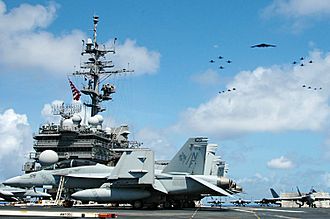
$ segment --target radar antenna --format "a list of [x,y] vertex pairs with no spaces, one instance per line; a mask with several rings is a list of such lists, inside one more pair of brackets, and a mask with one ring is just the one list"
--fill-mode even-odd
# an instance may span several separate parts
[[[134,72],[134,70],[127,69],[109,70],[115,67],[111,60],[106,60],[106,56],[108,53],[115,54],[115,49],[106,49],[105,46],[99,47],[97,40],[97,25],[99,20],[99,16],[94,16],[93,19],[94,26],[93,31],[93,40],[89,38],[85,44],[83,40],[84,51],[80,54],[83,56],[89,56],[88,61],[82,62],[81,66],[79,71],[74,72],[73,75],[80,75],[84,76],[88,80],[88,84],[81,89],[81,92],[91,98],[91,103],[84,103],[86,106],[91,108],[91,116],[95,116],[100,112],[105,111],[105,109],[101,107],[100,103],[112,99],[111,94],[115,93],[115,86],[111,84],[107,83],[101,85],[101,83],[111,75],[129,72]],[[117,39],[118,38],[114,38],[114,45]]]
[[53,115],[61,115],[64,119],[68,119],[72,117],[73,115],[73,114],[81,112],[82,108],[81,104],[77,103],[74,103],[66,105],[63,103],[61,104],[53,104],[52,107],[52,111]]

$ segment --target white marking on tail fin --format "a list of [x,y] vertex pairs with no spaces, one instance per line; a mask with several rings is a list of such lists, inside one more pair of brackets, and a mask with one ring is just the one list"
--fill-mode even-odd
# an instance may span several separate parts
[[206,152],[207,145],[208,143],[208,139],[203,137],[199,137],[195,138],[189,138],[187,141],[179,151],[164,169],[162,172],[165,173],[190,174],[199,175],[203,175],[204,171]]

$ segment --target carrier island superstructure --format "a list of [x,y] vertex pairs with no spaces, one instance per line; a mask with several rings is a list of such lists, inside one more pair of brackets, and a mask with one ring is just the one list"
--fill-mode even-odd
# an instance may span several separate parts
[[[59,124],[49,123],[42,125],[37,133],[33,135],[34,141],[33,147],[34,151],[29,154],[30,161],[26,162],[23,167],[24,172],[31,172],[37,169],[36,163],[42,161],[51,163],[58,159],[58,161],[69,160],[73,159],[78,160],[86,160],[93,161],[104,164],[113,165],[117,162],[121,154],[120,149],[126,149],[132,147],[136,147],[140,144],[128,140],[129,131],[129,127],[125,125],[113,128],[102,129],[103,118],[99,113],[105,111],[101,103],[112,99],[112,94],[115,93],[115,86],[105,81],[111,77],[109,76],[134,71],[129,69],[119,69],[115,70],[113,62],[109,59],[109,55],[115,53],[115,38],[112,49],[108,49],[104,46],[99,46],[97,39],[97,25],[99,20],[98,16],[93,16],[93,38],[88,38],[86,42],[83,39],[83,50],[81,54],[83,60],[79,69],[71,75],[79,77],[83,77],[86,84],[82,89],[78,90],[69,78],[69,81],[73,95],[73,100],[79,100],[81,94],[88,96],[89,101],[84,102],[83,106],[78,102],[66,105],[62,104],[52,106],[53,115],[61,115],[61,120]],[[83,118],[79,114],[84,106],[85,109],[90,109],[90,116]],[[57,158],[53,157],[51,152],[57,152]]]

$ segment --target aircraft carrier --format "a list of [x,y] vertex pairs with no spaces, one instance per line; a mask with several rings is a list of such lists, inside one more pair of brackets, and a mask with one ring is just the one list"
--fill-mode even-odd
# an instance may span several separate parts
[[[139,143],[127,140],[130,133],[128,125],[104,129],[102,126],[103,118],[99,113],[106,110],[100,103],[111,100],[113,95],[116,91],[114,85],[106,82],[111,76],[134,71],[129,69],[114,69],[113,61],[108,59],[109,55],[115,53],[115,40],[112,49],[108,49],[98,44],[97,39],[97,25],[100,18],[93,16],[93,39],[88,38],[87,42],[83,41],[83,50],[81,54],[82,58],[80,69],[72,73],[71,77],[79,77],[83,78],[86,84],[80,91],[69,78],[69,81],[73,95],[73,103],[65,105],[64,103],[51,106],[54,115],[62,116],[59,124],[49,123],[43,124],[39,129],[38,133],[34,134],[34,143],[33,147],[34,151],[29,154],[30,160],[24,164],[23,169],[26,173],[35,171],[40,169],[39,163],[49,164],[55,161],[74,160],[87,160],[109,165],[115,165],[119,158],[121,153],[119,149],[138,147]],[[79,102],[81,93],[89,98],[89,101],[84,102],[83,105]],[[90,117],[85,114],[90,110]]]
[[[166,208],[195,207],[195,201],[208,194],[220,194],[225,196],[241,192],[242,188],[225,176],[227,172],[226,164],[220,157],[215,155],[215,151],[218,145],[208,143],[208,139],[202,137],[190,138],[170,163],[163,161],[155,163],[153,152],[147,151],[143,156],[132,151],[142,151],[138,142],[130,141],[128,137],[130,133],[128,125],[123,125],[118,127],[108,128],[103,127],[103,118],[99,113],[106,111],[101,102],[112,100],[112,96],[116,91],[115,86],[107,81],[113,76],[134,71],[130,69],[116,69],[109,55],[114,54],[116,38],[113,42],[113,48],[109,49],[97,43],[97,28],[99,17],[93,16],[93,37],[83,41],[81,56],[81,64],[79,70],[72,73],[68,79],[72,92],[73,102],[69,104],[57,104],[52,106],[52,113],[61,118],[58,124],[49,122],[40,126],[38,133],[33,134],[34,142],[33,147],[34,151],[29,154],[30,160],[24,164],[23,169],[26,175],[14,177],[5,181],[8,185],[19,178],[19,184],[26,180],[43,180],[48,179],[44,172],[50,170],[55,170],[51,177],[56,178],[57,188],[50,184],[42,184],[44,189],[55,198],[55,206],[46,206],[42,205],[31,207],[23,204],[24,208],[5,206],[0,207],[0,218],[7,217],[19,217],[23,216],[36,217],[46,216],[53,217],[67,217],[81,214],[81,218],[95,213],[92,208],[83,213],[74,208],[69,212],[59,207],[60,199],[65,198],[62,205],[71,207],[74,202],[70,197],[87,202],[93,199],[98,200],[99,195],[84,200],[85,191],[76,192],[71,190],[82,189],[76,184],[71,188],[65,188],[64,184],[70,181],[65,179],[65,175],[59,174],[58,169],[74,168],[80,166],[88,166],[92,163],[103,164],[107,167],[106,179],[111,182],[108,187],[92,188],[96,191],[107,191],[112,189],[120,195],[111,195],[112,201],[135,203],[131,206],[142,209],[142,201],[133,199],[124,199],[122,194],[129,194],[131,186],[137,186],[134,191],[136,195],[147,194],[152,208],[158,207],[155,203]],[[136,161],[144,167],[137,170],[130,166],[126,173],[126,169],[121,166],[117,168],[117,162],[128,156],[127,161]],[[78,89],[71,79],[75,77],[80,78],[84,83],[82,88]],[[131,214],[122,209],[115,209],[123,215]],[[89,176],[89,180],[100,182],[100,176],[93,178]],[[87,100],[80,103],[80,95],[85,95]],[[108,171],[110,166],[116,168],[110,176]],[[74,180],[83,180],[82,174]],[[61,196],[64,190],[67,195]],[[158,169],[156,176],[154,167]],[[119,184],[118,188],[111,184]],[[38,187],[37,184],[33,184],[33,188]],[[146,188],[153,192],[145,192]],[[89,171],[85,176],[91,175]],[[143,210],[139,215],[145,214]],[[123,166],[123,162],[118,162]],[[74,174],[69,176],[74,178]]]

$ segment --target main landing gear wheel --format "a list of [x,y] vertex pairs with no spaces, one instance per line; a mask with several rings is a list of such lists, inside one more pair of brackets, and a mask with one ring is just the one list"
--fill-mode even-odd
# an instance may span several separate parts
[[139,200],[134,202],[133,202],[132,206],[133,204],[133,209],[142,209],[143,207],[143,202]]
[[63,203],[63,207],[66,208],[71,208],[73,206],[74,202],[75,201],[69,200],[64,200]]

